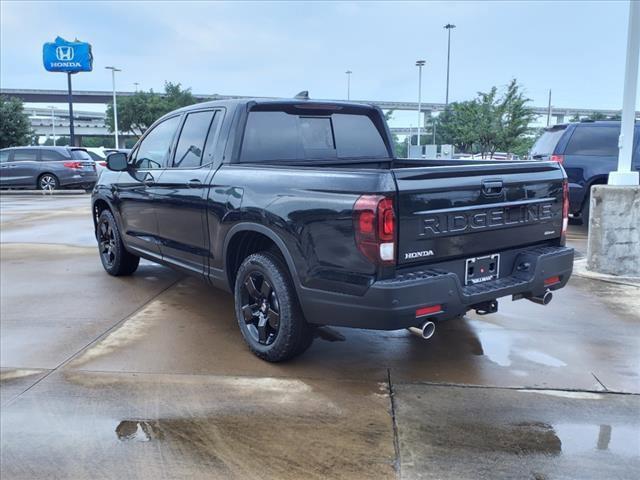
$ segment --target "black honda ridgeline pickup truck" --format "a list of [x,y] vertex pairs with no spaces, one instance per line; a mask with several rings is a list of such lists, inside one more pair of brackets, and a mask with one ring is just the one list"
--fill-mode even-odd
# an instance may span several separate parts
[[498,311],[497,298],[509,295],[545,304],[551,300],[551,291],[565,286],[572,271],[573,249],[565,247],[568,208],[566,175],[558,162],[510,162],[404,159],[394,158],[392,138],[380,108],[362,104],[295,100],[237,100],[202,103],[169,113],[149,128],[129,155],[113,153],[93,192],[92,209],[102,265],[110,275],[132,275],[141,257],[202,277],[215,286],[234,292],[236,317],[246,343],[257,356],[269,361],[282,361],[301,353],[313,342],[314,326],[327,325],[388,330],[419,327],[426,338],[433,333],[435,322],[459,316],[472,309],[483,314]]

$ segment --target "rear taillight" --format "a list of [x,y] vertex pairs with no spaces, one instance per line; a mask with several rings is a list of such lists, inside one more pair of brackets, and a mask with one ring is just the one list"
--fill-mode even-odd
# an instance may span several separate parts
[[569,204],[569,192],[568,181],[565,179],[563,182],[563,189],[562,193],[563,197],[562,202],[562,223],[561,240],[561,244],[564,245],[566,241],[566,235],[568,226]]
[[100,163],[98,164],[104,167],[108,166],[107,165],[107,162],[105,161],[101,161],[97,163]]
[[70,162],[64,162],[63,165],[64,167],[74,169],[82,169],[83,167],[82,162],[76,161],[72,161]]
[[395,245],[396,233],[395,216],[392,198],[375,195],[363,195],[355,202],[353,215],[356,245],[362,254],[372,262],[378,264],[395,264]]
[[564,156],[562,155],[551,155],[550,157],[550,161],[558,162],[558,163],[562,164],[564,160]]

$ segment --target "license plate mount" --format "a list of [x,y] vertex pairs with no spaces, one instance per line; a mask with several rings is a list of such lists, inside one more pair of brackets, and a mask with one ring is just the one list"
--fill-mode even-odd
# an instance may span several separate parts
[[468,258],[465,262],[465,285],[472,285],[489,281],[499,278],[499,274],[500,254],[492,254],[484,256]]

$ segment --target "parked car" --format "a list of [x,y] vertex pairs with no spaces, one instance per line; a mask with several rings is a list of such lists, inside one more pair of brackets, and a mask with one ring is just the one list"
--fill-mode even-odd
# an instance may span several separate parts
[[53,190],[65,187],[77,187],[91,190],[97,179],[95,163],[84,149],[71,147],[56,147],[52,146],[42,147],[14,147],[0,150],[0,188],[35,188],[43,190]]
[[497,298],[509,295],[544,304],[570,279],[574,250],[565,246],[568,201],[565,174],[557,162],[526,162],[401,159],[393,157],[393,141],[380,108],[356,103],[320,103],[307,100],[231,100],[202,103],[169,113],[149,128],[128,157],[121,153],[112,153],[92,195],[92,210],[101,263],[110,275],[132,275],[142,257],[190,273],[234,294],[237,323],[248,346],[259,358],[278,362],[302,353],[312,342],[315,325],[331,325],[388,330],[417,327],[425,338],[433,334],[436,322],[459,316],[472,309],[484,315],[498,310]]
[[[584,121],[579,123],[560,124],[547,128],[531,149],[530,158],[538,160],[551,160],[562,164],[567,174],[569,183],[570,214],[578,223],[588,221],[590,204],[590,190],[592,185],[608,183],[608,174],[617,169],[618,155],[618,141],[620,133],[620,121]],[[635,129],[635,143],[633,152],[632,169],[640,170],[640,125],[636,124]]]
[[106,168],[106,157],[111,153],[118,152],[122,152],[126,154],[130,153],[130,149],[117,149],[101,147],[89,147],[84,148],[94,161],[96,166],[98,177],[102,171]]

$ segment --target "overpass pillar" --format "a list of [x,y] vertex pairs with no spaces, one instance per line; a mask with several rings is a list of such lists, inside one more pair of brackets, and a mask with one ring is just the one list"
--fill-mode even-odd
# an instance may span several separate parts
[[73,146],[77,147],[81,147],[82,145],[82,135],[75,134],[74,137],[74,144]]
[[554,115],[554,116],[556,120],[556,124],[559,124],[564,123],[565,119],[565,115],[563,114],[557,114],[559,115]]

